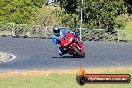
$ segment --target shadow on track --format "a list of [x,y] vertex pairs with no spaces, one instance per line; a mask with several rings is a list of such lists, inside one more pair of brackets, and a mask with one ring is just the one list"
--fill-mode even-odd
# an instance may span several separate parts
[[55,57],[51,57],[54,58],[82,58],[79,56],[53,56]]

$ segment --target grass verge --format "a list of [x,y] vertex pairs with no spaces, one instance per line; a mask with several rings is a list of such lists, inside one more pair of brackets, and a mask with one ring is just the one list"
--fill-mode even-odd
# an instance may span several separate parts
[[0,36],[3,35],[11,35],[11,31],[0,31]]
[[[0,74],[0,88],[132,88],[132,83],[126,84],[87,84],[83,86],[78,85],[76,82],[76,77],[75,79],[76,74],[76,70],[75,69],[61,70],[55,69],[53,70],[42,70],[24,71],[1,71]],[[122,73],[123,74],[128,74],[132,75],[132,67],[125,67],[123,68],[93,68],[87,69],[87,73],[95,73],[118,74]]]
[[125,28],[123,29],[125,29],[124,33],[125,35],[125,39],[129,41],[132,41],[132,14],[129,18],[129,20],[125,26]]

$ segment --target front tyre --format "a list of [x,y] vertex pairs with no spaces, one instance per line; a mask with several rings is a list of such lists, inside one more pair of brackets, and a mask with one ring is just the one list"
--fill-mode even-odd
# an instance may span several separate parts
[[73,46],[72,45],[73,50],[82,58],[86,57],[85,56],[85,53],[82,53],[77,47]]

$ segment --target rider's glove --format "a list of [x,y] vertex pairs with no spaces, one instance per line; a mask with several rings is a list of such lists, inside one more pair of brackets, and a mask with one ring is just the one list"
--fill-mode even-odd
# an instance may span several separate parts
[[59,44],[57,44],[57,47],[61,47],[61,45]]

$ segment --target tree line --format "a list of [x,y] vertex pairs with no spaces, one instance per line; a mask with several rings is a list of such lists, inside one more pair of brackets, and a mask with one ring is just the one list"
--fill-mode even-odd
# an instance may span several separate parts
[[[47,17],[45,13],[44,14],[43,12],[41,16],[40,15],[43,9],[44,12],[44,8],[41,7],[48,1],[46,0],[0,0],[1,5],[0,6],[0,22],[14,22],[18,24],[32,24],[34,23],[43,25],[53,24],[53,22],[57,21],[61,26],[65,26],[73,28],[76,28],[80,26],[80,12],[82,8],[83,14],[83,27],[91,28],[102,28],[109,29],[111,30],[115,28],[119,28],[123,27],[123,24],[117,21],[116,20],[117,16],[121,15],[122,14],[132,14],[132,5],[131,0],[82,0],[85,2],[82,4],[81,0],[57,0],[57,5],[58,3],[61,8],[61,10],[53,10],[55,11],[51,12],[51,15],[54,15],[50,18],[57,16],[56,20],[51,23],[50,22],[49,23],[50,19],[47,20],[47,19],[49,15]],[[43,19],[38,18],[40,17],[42,18],[42,16],[44,17],[45,15],[44,21],[41,20]],[[50,10],[49,11],[50,13]]]

